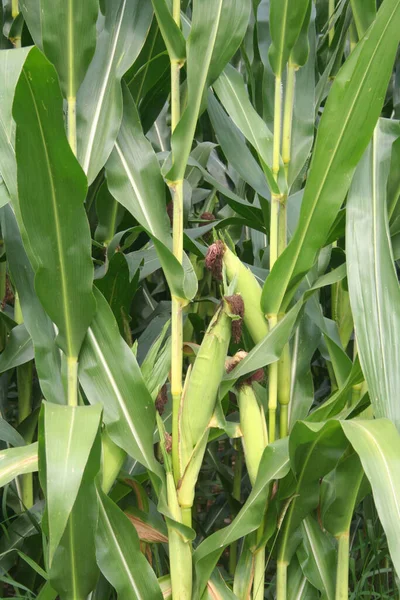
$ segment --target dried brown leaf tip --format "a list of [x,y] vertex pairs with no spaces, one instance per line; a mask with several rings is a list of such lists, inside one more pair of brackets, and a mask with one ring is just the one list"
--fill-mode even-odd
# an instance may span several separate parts
[[156,399],[155,404],[156,409],[160,415],[160,417],[163,413],[168,400],[166,384],[164,384],[161,388],[158,394]]
[[225,247],[224,243],[220,239],[218,241],[212,244],[208,249],[205,261],[206,268],[212,273],[213,277],[219,281],[223,280],[222,279],[222,275],[223,257],[225,251]]
[[231,313],[239,318],[237,319],[233,318],[231,324],[232,338],[235,343],[238,343],[240,340],[242,332],[242,325],[245,309],[244,302],[242,296],[237,294],[230,296],[226,296],[225,299],[228,303],[230,307]]

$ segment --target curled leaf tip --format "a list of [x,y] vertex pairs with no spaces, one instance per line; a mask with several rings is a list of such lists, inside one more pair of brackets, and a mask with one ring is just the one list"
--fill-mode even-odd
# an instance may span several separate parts
[[218,240],[209,247],[207,253],[205,260],[205,264],[207,269],[212,273],[213,277],[219,281],[223,280],[222,279],[222,274],[223,256],[225,251],[225,247],[224,243],[220,240]]

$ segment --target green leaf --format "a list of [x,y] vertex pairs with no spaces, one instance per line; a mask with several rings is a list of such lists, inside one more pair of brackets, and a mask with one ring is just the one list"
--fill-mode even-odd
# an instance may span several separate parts
[[[79,492],[84,475],[99,429],[102,411],[101,405],[80,407],[61,406],[46,402],[43,402],[39,425],[40,481],[46,497],[46,509],[48,521],[49,543],[49,563],[51,567],[57,548],[60,543]],[[99,454],[96,466],[96,461],[91,460],[89,474],[93,483],[94,477],[99,469]]]
[[[161,469],[154,456],[153,447],[153,433],[155,426],[155,411],[154,404],[144,382],[140,369],[131,350],[121,337],[111,310],[99,291],[95,290],[97,305],[97,311],[83,345],[79,363],[79,380],[90,403],[95,404],[102,403],[108,434],[114,442],[151,471],[159,474]],[[131,402],[133,396],[136,402]]]
[[0,451],[0,487],[2,487],[11,481],[16,477],[23,474],[34,472],[38,470],[38,442],[32,444],[15,448],[12,448]]
[[369,141],[383,105],[386,89],[391,75],[394,58],[400,37],[400,0],[386,0],[381,7],[367,37],[362,40],[351,54],[335,78],[319,125],[312,163],[305,188],[298,227],[287,248],[278,259],[264,286],[262,304],[264,312],[275,314],[287,305],[300,281],[314,263],[318,252],[324,243],[349,187],[353,172]]
[[13,427],[4,419],[0,417],[0,439],[10,444],[15,447],[26,446],[26,443],[24,439],[17,430]]
[[179,27],[175,22],[168,6],[166,0],[152,0],[154,10],[160,30],[164,40],[171,61],[183,62],[186,56],[186,43],[183,35]]
[[303,571],[312,585],[323,593],[323,597],[331,600],[335,600],[336,550],[333,540],[321,528],[319,524],[314,517],[308,516],[303,521],[301,526],[302,534],[302,543],[297,552],[300,564]]
[[25,251],[15,217],[11,207],[7,206],[1,210],[1,227],[6,246],[8,267],[14,284],[18,292],[21,307],[26,328],[29,332],[33,342],[35,355],[35,365],[39,378],[41,388],[44,396],[48,401],[62,404],[65,403],[65,393],[61,376],[61,360],[59,350],[55,343],[56,335],[52,321],[46,313],[36,294],[34,286],[34,273]]
[[278,561],[289,563],[296,546],[293,544],[294,534],[304,518],[317,507],[319,496],[319,480],[335,466],[346,448],[347,443],[338,421],[329,421],[324,424],[318,423],[314,424],[303,422],[296,423],[289,437],[289,446],[291,467],[296,480],[293,488],[288,496],[281,490],[283,497],[288,497],[289,503],[278,539]]
[[270,33],[272,42],[269,51],[269,58],[272,69],[277,77],[281,77],[284,69],[288,61],[290,53],[294,46],[300,33],[305,18],[309,3],[309,0],[270,0]]
[[124,86],[123,90],[124,108],[124,116],[114,149],[106,165],[107,183],[111,193],[137,220],[145,229],[151,237],[154,243],[172,293],[178,297],[192,299],[197,289],[197,280],[192,265],[185,256],[183,269],[174,256],[172,250],[172,241],[166,209],[165,186],[156,156],[149,142],[144,136],[137,111],[128,89]]
[[24,364],[33,359],[34,355],[32,341],[30,336],[24,324],[22,324],[15,327],[11,330],[5,350],[0,355],[0,373],[1,373],[18,366]]
[[201,543],[195,551],[193,557],[196,574],[196,598],[200,597],[215,566],[224,549],[231,543],[257,529],[262,521],[265,506],[269,493],[271,481],[283,478],[287,473],[289,468],[288,443],[287,438],[268,445],[263,455],[255,484],[247,500],[238,514],[229,526],[214,533]]
[[378,417],[388,417],[400,428],[400,408],[397,399],[400,389],[400,378],[398,367],[400,352],[397,341],[400,330],[400,290],[396,270],[394,265],[389,234],[386,199],[386,187],[390,164],[391,149],[394,139],[400,135],[400,123],[391,121],[381,120],[374,135],[373,140],[364,155],[357,169],[349,192],[347,208],[346,242],[348,279],[351,306],[357,335],[358,350],[361,364],[368,386],[369,394],[374,413]]
[[96,23],[98,12],[98,0],[87,0],[83,2],[72,0],[40,0],[41,22],[41,34],[44,53],[56,68],[59,78],[62,91],[65,99],[76,97],[77,91],[84,77],[95,50],[96,42]]
[[97,566],[95,548],[95,537],[99,514],[95,484],[95,479],[99,469],[101,448],[100,441],[100,436],[97,436],[89,455],[77,496],[67,522],[65,529],[53,558],[49,575],[52,587],[57,590],[61,597],[72,598],[86,598],[95,586],[99,576],[99,570]]
[[41,0],[19,0],[19,7],[23,15],[25,23],[27,24],[30,33],[35,44],[41,49],[43,49],[42,38],[42,24],[41,19],[42,17],[40,7],[41,9]]
[[30,48],[25,48],[16,50],[2,50],[0,53],[0,87],[1,91],[0,114],[0,172],[12,201],[16,203],[18,199],[17,184],[17,169],[14,146],[15,130],[12,114],[12,107],[15,90],[19,77]]
[[224,71],[214,84],[213,87],[225,109],[236,125],[258,153],[263,162],[264,172],[267,178],[268,184],[273,192],[279,194],[279,189],[275,181],[270,165],[272,165],[273,141],[273,135],[263,120],[258,114],[251,103],[246,90],[242,75],[233,67],[228,64]]
[[320,598],[319,592],[309,583],[300,566],[296,556],[294,556],[288,568],[287,595],[292,600],[316,600]]
[[112,149],[118,133],[122,117],[122,104],[121,79],[136,59],[142,47],[151,23],[153,13],[151,3],[140,0],[106,0],[104,27],[97,40],[96,51],[77,96],[78,158],[91,184],[106,161]]
[[362,38],[363,36],[374,20],[376,16],[376,0],[351,0],[351,5],[354,21],[356,25],[357,31],[359,38]]
[[359,458],[357,453],[353,452],[344,456],[339,462],[336,468],[323,479],[321,486],[321,517],[324,528],[336,537],[349,532],[354,510],[368,491],[368,483],[366,478]]
[[58,343],[68,357],[77,357],[88,326],[96,309],[92,292],[93,268],[91,258],[90,232],[83,204],[86,194],[86,179],[68,143],[64,129],[61,93],[54,68],[36,48],[29,53],[16,89],[13,112],[17,124],[16,141],[16,151],[18,166],[18,185],[21,213],[31,248],[36,257],[35,289],[46,311],[59,329]]
[[141,552],[139,540],[135,529],[127,517],[114,502],[99,489],[97,489],[99,508],[99,519],[96,537],[96,553],[99,566],[103,574],[116,590],[119,598],[129,600],[161,600],[163,597],[160,586],[154,573],[145,557]]
[[250,0],[194,0],[191,31],[187,43],[187,105],[177,126],[172,137],[172,151],[174,158],[174,164],[166,176],[171,182],[183,179],[193,140],[197,121],[200,114],[206,88],[216,80],[239,46],[245,33],[249,19],[251,5]]
[[400,573],[400,473],[398,467],[398,458],[400,451],[400,436],[393,423],[386,419],[381,419],[373,421],[355,420],[342,422],[342,428],[353,447],[359,456],[366,475],[371,485],[377,511],[387,538],[390,554],[397,573]]

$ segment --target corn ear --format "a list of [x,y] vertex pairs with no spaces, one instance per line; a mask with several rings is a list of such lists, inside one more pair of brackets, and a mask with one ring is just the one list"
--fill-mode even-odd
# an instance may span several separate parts
[[233,281],[236,277],[236,292],[242,296],[245,307],[244,322],[253,340],[256,344],[262,340],[268,333],[268,325],[264,315],[261,309],[261,295],[262,291],[255,277],[251,272],[229,248],[225,246],[223,261],[225,267],[228,280]]
[[[194,363],[183,399],[180,431],[185,440],[182,440],[182,447],[188,448],[192,451],[203,435],[211,419],[214,409],[219,386],[225,371],[225,362],[231,335],[231,325],[230,308],[228,303],[225,299],[213,318],[205,334]],[[189,456],[182,456],[182,466],[185,470]]]
[[252,385],[246,384],[242,384],[238,391],[238,399],[240,418],[240,425],[242,433],[242,440],[247,468],[251,484],[254,485],[263,452],[268,443],[264,412],[258,403]]

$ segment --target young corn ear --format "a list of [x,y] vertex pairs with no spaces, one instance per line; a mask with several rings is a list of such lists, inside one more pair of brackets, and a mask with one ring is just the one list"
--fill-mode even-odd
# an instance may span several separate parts
[[245,308],[244,322],[253,340],[256,344],[262,340],[268,333],[268,325],[260,305],[262,291],[256,279],[252,273],[228,247],[226,244],[219,240],[210,246],[206,258],[206,265],[216,279],[222,280],[222,267],[225,267],[227,277],[230,282],[236,279],[236,291],[241,295],[244,302]]
[[[182,399],[180,426],[181,474],[185,470],[193,450],[202,437],[210,422],[215,406],[219,386],[225,371],[225,361],[232,332],[232,324],[240,319],[243,312],[243,303],[239,295],[224,299],[213,318],[205,334],[196,358]],[[235,327],[236,336],[238,333]]]
[[240,426],[242,433],[242,440],[247,468],[251,484],[254,485],[262,455],[268,443],[268,438],[265,417],[263,409],[258,402],[251,382],[245,381],[239,386],[238,393],[238,400],[240,419]]

